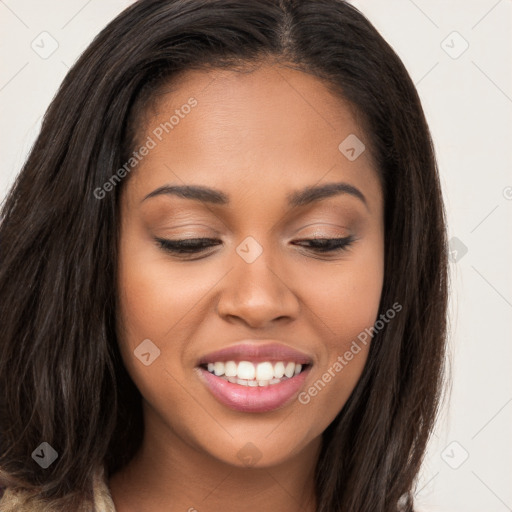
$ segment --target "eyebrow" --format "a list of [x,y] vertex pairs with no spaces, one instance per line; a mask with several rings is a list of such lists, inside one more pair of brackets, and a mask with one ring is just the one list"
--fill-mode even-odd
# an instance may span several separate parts
[[[363,193],[356,187],[347,183],[341,182],[335,182],[319,185],[309,186],[291,193],[287,194],[287,200],[290,207],[301,207],[324,199],[343,194],[347,194],[357,198],[368,207],[367,201]],[[229,196],[220,190],[198,185],[165,185],[158,188],[143,198],[142,202],[153,197],[164,195],[173,195],[178,197],[200,201],[218,205],[228,205],[230,202]]]

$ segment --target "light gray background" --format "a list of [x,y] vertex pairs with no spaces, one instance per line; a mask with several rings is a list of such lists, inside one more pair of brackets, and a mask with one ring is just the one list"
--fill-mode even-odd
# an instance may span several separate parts
[[[452,288],[450,312],[452,391],[431,443],[418,486],[417,500],[421,512],[512,512],[512,381],[510,374],[512,355],[511,323],[512,315],[512,239],[510,225],[512,214],[512,65],[511,52],[512,0],[386,0],[359,0],[353,2],[374,24],[403,60],[418,88],[436,145],[453,249],[451,266]],[[93,38],[111,19],[132,2],[128,0],[0,0],[0,34],[2,66],[0,73],[0,110],[1,146],[0,199],[4,198],[38,133],[42,116],[68,69]],[[58,47],[50,56],[46,55],[56,43]]]

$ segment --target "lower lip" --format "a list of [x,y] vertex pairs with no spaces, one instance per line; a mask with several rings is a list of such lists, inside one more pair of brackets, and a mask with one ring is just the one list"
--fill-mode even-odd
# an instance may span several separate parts
[[287,379],[279,383],[265,386],[245,386],[231,383],[217,376],[202,368],[198,368],[209,390],[221,403],[234,410],[244,412],[269,412],[283,407],[291,402],[298,393],[303,385],[310,369],[309,365],[306,369],[296,376]]

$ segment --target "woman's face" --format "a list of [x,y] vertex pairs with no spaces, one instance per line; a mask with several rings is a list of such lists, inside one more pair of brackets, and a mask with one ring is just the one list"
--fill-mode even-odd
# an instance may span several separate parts
[[[188,72],[172,91],[158,97],[156,108],[148,111],[140,128],[137,163],[123,189],[119,269],[119,339],[125,365],[144,399],[145,441],[151,440],[163,450],[184,446],[232,465],[265,467],[283,462],[318,444],[321,434],[345,405],[366,363],[368,347],[357,337],[376,321],[383,280],[384,244],[382,191],[362,131],[345,102],[330,93],[319,79],[288,68],[264,65],[249,74],[222,70]],[[209,238],[202,252],[171,252],[171,240]],[[341,239],[340,248],[322,253],[312,239]],[[170,187],[202,187],[176,194]],[[307,189],[329,185],[341,186],[312,192]]]

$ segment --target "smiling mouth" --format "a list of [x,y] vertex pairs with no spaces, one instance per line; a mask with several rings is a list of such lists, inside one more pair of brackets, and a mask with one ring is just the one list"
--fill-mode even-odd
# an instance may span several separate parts
[[199,379],[215,399],[223,405],[233,410],[246,413],[264,413],[278,410],[291,404],[306,384],[314,362],[313,357],[280,341],[279,340],[247,340],[204,355],[197,361],[195,369]]
[[306,379],[310,372],[311,364],[280,361],[276,362],[264,361],[256,363],[241,360],[200,364],[197,368],[202,381],[217,400],[222,404],[233,410],[246,413],[264,413],[280,409],[292,403],[294,399],[305,384]]
[[242,386],[261,387],[279,384],[298,375],[307,370],[310,365],[297,363],[290,361],[280,361],[274,362],[266,361],[255,363],[248,361],[219,361],[200,365],[200,367],[212,374],[228,382]]

